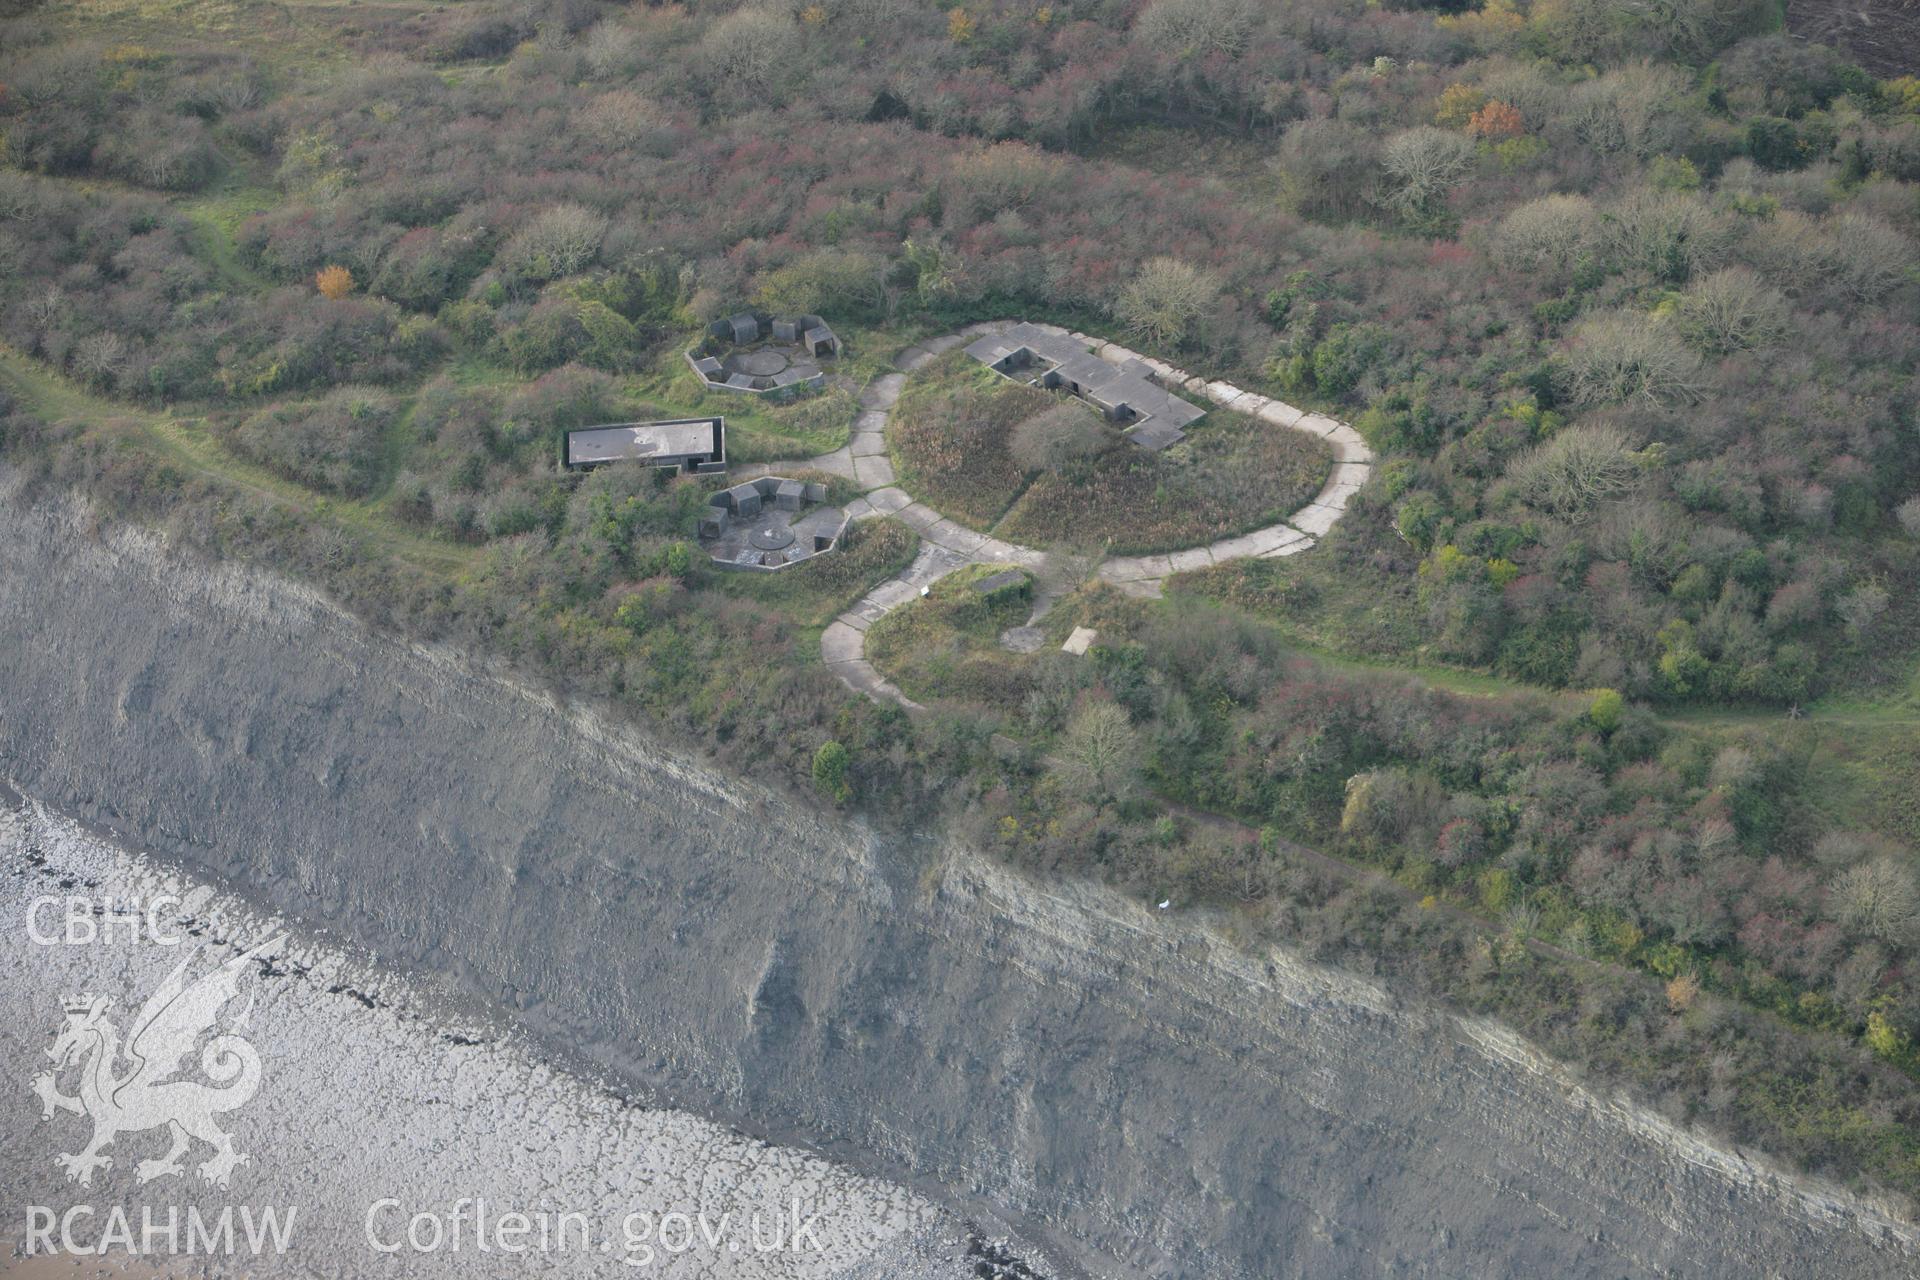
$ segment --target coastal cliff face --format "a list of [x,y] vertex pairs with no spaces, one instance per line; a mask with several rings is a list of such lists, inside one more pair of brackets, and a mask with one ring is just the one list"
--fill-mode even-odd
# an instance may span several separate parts
[[1504,1030],[1401,1003],[1375,987],[1276,951],[1250,954],[1090,886],[1035,885],[941,839],[891,840],[700,764],[585,709],[568,708],[458,656],[374,635],[309,591],[254,573],[175,560],[147,534],[96,532],[76,505],[25,502],[17,482],[0,472],[0,778],[168,858],[247,884],[284,911],[340,931],[399,965],[448,975],[544,1037],[687,1105],[908,1182],[968,1213],[991,1210],[1095,1274],[1232,1277],[1463,1276],[1910,1277],[1920,1270],[1920,1235],[1843,1194],[1775,1174],[1619,1102],[1590,1095]]

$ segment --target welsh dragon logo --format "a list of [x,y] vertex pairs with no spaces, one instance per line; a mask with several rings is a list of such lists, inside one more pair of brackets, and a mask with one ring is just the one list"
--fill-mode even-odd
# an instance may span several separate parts
[[[225,1188],[234,1167],[250,1162],[216,1121],[216,1115],[239,1108],[253,1097],[261,1080],[261,1062],[253,1046],[233,1031],[246,1026],[253,996],[225,1030],[218,1027],[223,1008],[235,997],[245,968],[283,940],[274,936],[188,984],[185,959],[163,980],[137,1013],[124,1047],[117,1026],[106,1017],[111,1002],[101,995],[65,999],[66,1022],[48,1053],[56,1069],[37,1076],[32,1084],[49,1121],[57,1109],[87,1116],[94,1125],[91,1139],[81,1151],[58,1156],[58,1162],[77,1183],[89,1186],[96,1168],[113,1168],[113,1159],[101,1152],[123,1134],[165,1127],[172,1143],[162,1158],[141,1160],[134,1167],[140,1183],[183,1174],[182,1160],[195,1139],[214,1148],[211,1157],[196,1166],[205,1181]],[[215,1085],[174,1077],[207,1033],[214,1033],[199,1052],[199,1068]],[[73,1097],[60,1092],[60,1078],[77,1068],[78,1092]]]

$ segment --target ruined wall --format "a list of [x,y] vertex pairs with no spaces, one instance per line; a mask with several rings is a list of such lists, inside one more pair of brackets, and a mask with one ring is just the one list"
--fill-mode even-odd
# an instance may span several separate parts
[[705,767],[583,710],[568,710],[452,655],[375,637],[310,593],[257,575],[174,562],[145,534],[93,535],[72,506],[28,506],[0,473],[0,773],[38,797],[164,855],[249,883],[290,912],[339,929],[394,960],[452,975],[542,1033],[695,1106],[927,1189],[968,1211],[988,1205],[1097,1273],[1219,1277],[1518,1276],[1912,1277],[1920,1244],[1850,1199],[1785,1180],[1576,1086],[1502,1029],[1403,1005],[1371,986],[1277,952],[1252,957],[1090,886],[1039,887],[934,838],[896,843]]

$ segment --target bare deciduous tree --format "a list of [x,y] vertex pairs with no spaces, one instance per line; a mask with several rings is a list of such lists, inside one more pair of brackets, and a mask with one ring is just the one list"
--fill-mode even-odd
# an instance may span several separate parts
[[1680,332],[1692,346],[1711,355],[1723,355],[1733,351],[1764,349],[1779,341],[1786,333],[1791,313],[1786,298],[1749,268],[1737,266],[1716,271],[1693,283],[1676,308]]
[[1835,612],[1850,633],[1857,636],[1869,631],[1890,606],[1891,598],[1886,588],[1877,582],[1869,581],[1858,586],[1835,601]]
[[654,102],[640,94],[628,89],[615,89],[599,95],[578,115],[580,129],[594,140],[610,146],[631,147],[658,132],[666,122],[665,115]]
[[75,346],[73,360],[75,371],[87,380],[96,383],[108,383],[124,362],[127,354],[125,341],[118,334],[111,331],[101,331],[82,338]]
[[1905,279],[1914,261],[1913,246],[1907,238],[1884,223],[1865,214],[1849,212],[1840,216],[1832,226],[1830,239],[1832,264],[1839,283],[1852,297],[1863,302],[1876,301],[1896,287]]
[[601,21],[588,31],[582,44],[582,55],[589,70],[594,76],[603,78],[625,70],[632,64],[638,41],[634,32],[611,21]]
[[1682,106],[1692,91],[1691,79],[1675,68],[1663,64],[1641,63],[1618,68],[1574,88],[1569,95],[1568,121],[1579,138],[1601,153],[1621,153],[1643,158],[1673,150],[1683,140],[1687,124]]
[[1122,795],[1131,787],[1137,767],[1137,736],[1124,709],[1110,702],[1089,702],[1073,715],[1062,737],[1056,770],[1068,784],[1090,799],[1102,800]]
[[33,180],[25,174],[14,170],[0,169],[0,221],[26,220],[39,206],[39,197]]
[[1607,211],[1608,249],[1619,266],[1645,270],[1658,278],[1681,281],[1695,272],[1712,268],[1725,259],[1732,233],[1726,218],[1692,194],[1644,190],[1634,193]]
[[223,114],[235,114],[246,111],[259,104],[264,94],[259,76],[251,65],[242,65],[216,83],[210,91],[210,97]]
[[1752,785],[1761,779],[1761,764],[1752,750],[1745,746],[1734,744],[1722,748],[1715,756],[1708,773],[1708,780],[1711,786],[1722,792],[1733,792]]
[[1752,228],[1743,247],[1745,255],[1770,278],[1798,294],[1836,290],[1851,301],[1876,302],[1906,279],[1915,259],[1913,244],[1898,231],[1870,215],[1852,211],[1822,222],[1796,211],[1786,210]]
[[1872,851],[1872,844],[1860,835],[1850,832],[1834,831],[1821,836],[1815,843],[1811,852],[1815,861],[1827,867],[1844,868],[1859,862]]
[[827,7],[834,18],[844,17],[864,26],[871,26],[894,21],[907,11],[909,0],[832,0]]
[[1512,210],[1501,223],[1495,240],[1500,250],[1513,264],[1532,271],[1546,268],[1564,271],[1572,266],[1581,254],[1598,246],[1600,220],[1591,202],[1583,196],[1558,194],[1531,201]]
[[796,38],[796,25],[786,13],[772,8],[750,7],[737,10],[716,22],[701,40],[700,51],[709,75],[738,89],[756,91],[767,84],[782,54]]
[[1546,121],[1565,108],[1568,96],[1567,88],[1556,75],[1531,62],[1502,61],[1491,64],[1477,79],[1476,86],[1487,98],[1510,103],[1529,121]]
[[1883,856],[1844,871],[1832,884],[1828,908],[1838,922],[1856,934],[1899,945],[1911,942],[1920,926],[1920,887],[1911,871],[1891,856]]
[[555,279],[578,272],[591,262],[597,253],[607,227],[607,219],[579,205],[562,203],[544,210],[510,239],[500,252],[501,265],[531,279]]
[[1284,206],[1303,214],[1342,217],[1363,212],[1378,173],[1379,145],[1372,133],[1354,122],[1336,118],[1314,119],[1293,122],[1283,137],[1276,160],[1281,182],[1280,201]]
[[1157,257],[1147,261],[1132,281],[1121,290],[1112,309],[1130,334],[1154,343],[1176,345],[1187,337],[1193,325],[1218,298],[1222,284],[1215,274],[1172,257]]
[[1002,142],[958,156],[952,164],[953,203],[956,208],[970,209],[976,218],[1027,206],[1062,171],[1059,158],[1022,142]]
[[1581,424],[1564,429],[1540,445],[1515,459],[1506,474],[1523,500],[1536,507],[1569,518],[1584,514],[1600,501],[1631,490],[1638,482],[1641,473],[1622,430],[1607,423]]
[[1154,0],[1137,21],[1134,38],[1156,49],[1189,57],[1202,57],[1219,54],[1235,56],[1245,51],[1251,39],[1259,11],[1250,0]]
[[56,320],[66,308],[67,298],[65,291],[58,284],[49,284],[36,294],[28,304],[29,315],[37,326],[44,327]]
[[1617,310],[1590,318],[1577,327],[1566,355],[1572,398],[1585,403],[1613,403],[1639,399],[1659,403],[1673,403],[1694,400],[1702,393],[1700,358],[1683,344],[1665,318]]
[[1748,232],[1741,246],[1741,256],[1756,266],[1768,279],[1797,294],[1803,294],[1821,284],[1827,273],[1825,238],[1816,220],[1795,210],[1781,210],[1772,217],[1756,223]]
[[1425,209],[1441,198],[1466,174],[1474,159],[1473,143],[1461,134],[1431,126],[1420,126],[1399,132],[1387,140],[1382,153],[1382,165],[1390,182],[1386,203],[1406,213]]

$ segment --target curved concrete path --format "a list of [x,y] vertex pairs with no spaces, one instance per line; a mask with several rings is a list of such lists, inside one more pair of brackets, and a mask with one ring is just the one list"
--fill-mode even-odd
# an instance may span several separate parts
[[[865,631],[888,612],[919,595],[936,580],[966,565],[994,563],[1040,570],[1048,563],[1046,553],[974,531],[945,518],[898,487],[884,438],[888,415],[900,397],[908,375],[951,349],[1011,326],[1014,321],[987,322],[908,347],[895,359],[896,371],[876,379],[859,394],[860,409],[847,446],[815,458],[740,468],[741,478],[794,467],[813,468],[851,479],[866,492],[846,508],[854,521],[893,516],[915,529],[922,548],[908,569],[878,585],[827,627],[822,637],[823,661],[850,687],[877,700],[891,700],[913,712],[925,709],[881,676],[864,655]],[[1279,524],[1172,554],[1107,557],[1095,569],[1096,575],[1133,595],[1159,596],[1166,577],[1239,558],[1288,556],[1312,548],[1342,515],[1351,496],[1366,482],[1374,456],[1358,433],[1346,424],[1222,382],[1205,380],[1116,344],[1054,326],[1037,326],[1086,344],[1095,354],[1117,365],[1137,358],[1151,368],[1163,384],[1283,428],[1306,431],[1327,438],[1336,459],[1326,484],[1314,499]],[[1043,596],[1029,625],[1038,620],[1052,601]]]

